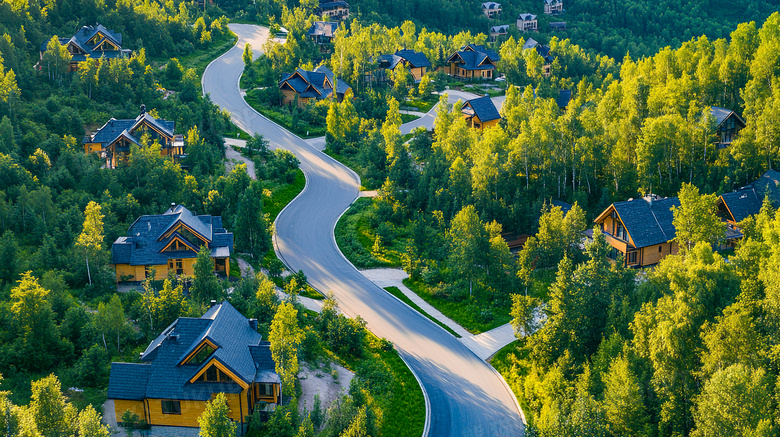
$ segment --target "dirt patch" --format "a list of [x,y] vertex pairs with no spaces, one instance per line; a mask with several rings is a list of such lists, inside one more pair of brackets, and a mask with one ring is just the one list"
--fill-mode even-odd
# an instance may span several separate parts
[[335,363],[331,363],[328,365],[322,365],[318,368],[314,368],[308,363],[302,363],[299,378],[301,385],[302,395],[299,401],[299,409],[302,414],[304,410],[312,409],[315,395],[319,394],[320,399],[323,411],[326,411],[332,402],[342,395],[348,393],[350,383],[354,376],[353,372]]

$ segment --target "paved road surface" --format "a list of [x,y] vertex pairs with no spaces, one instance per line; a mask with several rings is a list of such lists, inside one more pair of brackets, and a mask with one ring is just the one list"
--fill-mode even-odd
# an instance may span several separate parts
[[305,141],[254,112],[241,98],[236,84],[243,68],[241,56],[245,42],[250,41],[256,56],[260,54],[261,43],[267,36],[267,30],[256,26],[231,24],[229,28],[239,36],[238,45],[207,67],[203,77],[204,91],[210,95],[214,103],[231,112],[234,123],[249,133],[262,133],[270,142],[271,146],[289,150],[297,156],[307,180],[306,189],[277,217],[275,246],[280,258],[294,271],[303,269],[312,286],[324,292],[333,291],[340,308],[350,316],[361,315],[366,321],[371,332],[391,340],[421,381],[430,403],[430,436],[523,436],[523,426],[519,409],[512,393],[495,370],[480,359],[448,333],[362,276],[338,251],[333,238],[333,230],[339,217],[358,196],[359,179],[353,172],[320,152]]

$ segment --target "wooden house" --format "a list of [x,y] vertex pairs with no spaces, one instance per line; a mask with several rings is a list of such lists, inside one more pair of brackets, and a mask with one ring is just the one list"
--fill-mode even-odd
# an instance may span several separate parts
[[482,11],[485,16],[489,19],[497,18],[501,15],[502,9],[502,5],[495,2],[490,1],[482,3]]
[[446,61],[449,76],[466,79],[493,79],[496,63],[501,59],[495,51],[488,49],[481,45],[469,44],[453,54]]
[[334,20],[348,20],[350,13],[349,5],[346,1],[340,0],[333,1],[327,0],[320,0],[317,10],[319,16],[326,16]]
[[544,0],[544,13],[548,15],[558,15],[564,13],[563,4],[563,0]]
[[524,32],[533,31],[537,31],[537,16],[529,13],[522,13],[518,15],[516,24],[519,31]]
[[489,96],[485,96],[479,98],[466,101],[462,107],[462,113],[468,125],[472,128],[483,130],[490,127],[495,126],[500,122],[501,117],[493,102]]
[[716,134],[718,138],[717,148],[724,148],[729,146],[736,137],[739,131],[743,129],[746,125],[745,121],[733,111],[723,108],[713,106],[711,109],[711,113],[715,119],[716,126]]
[[339,101],[343,99],[345,94],[352,88],[346,82],[336,79],[331,71],[322,64],[313,71],[308,71],[298,68],[294,73],[290,74],[284,73],[279,83],[279,88],[283,96],[282,104],[287,105],[292,103],[297,99],[299,107],[327,98],[332,98],[334,95],[334,81],[336,86],[335,95]]
[[553,61],[555,57],[551,52],[551,50],[549,46],[541,44],[532,38],[530,38],[524,43],[523,48],[525,50],[536,50],[539,55],[543,58],[543,70],[542,72],[545,77],[549,77],[551,74],[551,66]]
[[311,27],[307,34],[316,44],[327,44],[331,43],[338,29],[338,22],[333,22],[315,21]]
[[270,349],[270,343],[262,341],[262,336],[257,331],[257,320],[244,318],[227,300],[217,305],[214,301],[212,307],[199,318],[180,317],[154,339],[140,356],[140,363],[112,362],[107,397],[114,402],[114,412],[119,420],[126,411],[132,412],[152,426],[198,427],[198,418],[216,394],[223,393],[227,400],[230,419],[241,424],[242,433],[246,415],[250,416],[257,409],[272,409],[280,402],[281,384]]
[[748,185],[732,192],[722,194],[718,199],[718,215],[730,225],[737,225],[743,220],[748,217],[759,213],[765,197],[769,199],[771,205],[775,208],[780,208],[780,172],[773,170],[768,170],[759,179]]
[[490,27],[489,32],[489,42],[497,42],[505,40],[508,34],[509,25],[499,25]]
[[672,206],[680,207],[680,203],[677,197],[662,198],[652,194],[643,198],[614,203],[606,209],[595,219],[595,223],[599,226],[607,241],[612,247],[610,258],[617,259],[619,254],[623,256],[623,265],[631,267],[643,267],[658,264],[666,255],[678,253],[678,242],[672,241],[676,235],[673,220]]
[[130,227],[127,236],[119,237],[112,245],[112,264],[115,270],[117,282],[141,281],[150,277],[151,271],[155,270],[157,278],[165,278],[170,270],[178,276],[192,276],[197,255],[201,247],[206,246],[210,251],[216,273],[229,276],[230,264],[229,258],[233,251],[233,234],[224,230],[221,216],[195,215],[182,205],[173,204],[164,214],[140,216]]
[[[85,61],[89,58],[111,60],[109,59],[128,58],[131,54],[131,50],[122,48],[122,34],[106,29],[102,24],[97,24],[93,26],[84,26],[77,31],[75,35],[69,38],[59,38],[60,44],[66,46],[68,51],[71,55],[71,59],[69,65],[69,71],[74,71],[78,68],[78,64]],[[47,49],[48,40],[40,46],[40,59],[43,60],[43,56]]]
[[122,163],[126,163],[130,152],[130,146],[134,144],[140,146],[142,137],[148,135],[150,143],[157,142],[161,147],[161,155],[169,157],[177,162],[186,157],[184,153],[184,136],[174,134],[175,122],[156,118],[146,112],[146,106],[141,104],[141,113],[134,119],[116,119],[112,118],[98,130],[82,139],[85,153],[97,153],[104,160],[106,168],[113,169]]
[[[379,68],[383,70],[394,70],[400,65],[406,68],[413,77],[416,83],[420,81],[422,77],[426,74],[432,65],[425,54],[421,52],[417,52],[413,50],[404,49],[396,51],[394,54],[380,55],[377,60]],[[387,75],[384,71],[382,76],[387,77]]]

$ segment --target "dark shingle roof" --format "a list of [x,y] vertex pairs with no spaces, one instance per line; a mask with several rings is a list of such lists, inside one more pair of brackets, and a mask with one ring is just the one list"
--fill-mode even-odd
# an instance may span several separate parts
[[649,246],[668,242],[675,238],[676,234],[675,229],[672,223],[673,219],[672,206],[680,207],[679,199],[675,197],[665,198],[655,198],[649,197],[614,203],[613,205],[625,227],[637,248]]
[[492,34],[507,33],[509,28],[509,25],[500,25],[496,26],[492,26],[490,29],[490,33]]
[[349,7],[349,4],[345,1],[320,1],[319,6],[320,9],[324,11],[325,10],[335,9],[339,7]]
[[494,10],[492,9],[497,9],[501,8],[501,4],[495,2],[489,1],[491,2],[486,2],[482,3],[482,8],[485,9]]
[[552,206],[561,208],[562,213],[563,212],[564,216],[572,209],[572,205],[562,201],[558,200],[552,200],[551,205]]
[[519,20],[524,21],[529,21],[536,20],[537,18],[537,16],[529,13],[520,13],[518,17]]
[[469,113],[469,109],[478,117],[480,121],[484,123],[490,121],[500,119],[501,117],[494,104],[489,96],[486,96],[470,100],[464,104],[463,109],[464,114],[470,115]]
[[728,118],[733,114],[740,123],[744,126],[745,124],[744,120],[740,117],[734,111],[720,107],[712,106],[711,109],[711,114],[715,117],[716,121],[716,125],[719,126]]
[[[168,146],[169,148],[174,137],[175,121],[171,121],[155,118],[149,114],[144,112],[134,119],[116,119],[112,118],[103,126],[99,129],[90,137],[88,136],[84,138],[83,142],[100,143],[102,148],[104,148],[115,141],[121,136],[136,144],[139,144],[141,135],[137,135],[136,132],[143,124],[155,128],[164,134],[169,140]],[[164,141],[160,141],[161,145],[166,146]]]
[[[208,400],[212,392],[241,393],[240,382],[188,382],[214,359],[246,384],[261,380],[265,382],[280,382],[269,349],[262,341],[262,337],[234,307],[226,301],[212,307],[200,318],[179,318],[167,328],[151,343],[140,358],[149,364],[112,363],[112,372],[109,385],[109,399],[141,399],[145,398],[193,400]],[[202,364],[179,364],[199,347],[205,339],[218,347]]]
[[764,198],[768,197],[770,202],[774,208],[780,207],[780,172],[769,170],[758,179],[751,184],[733,192],[729,193],[725,193],[720,196],[720,200],[726,205],[735,222],[739,222],[751,215],[758,214],[762,206]]
[[[93,26],[83,26],[72,38],[59,38],[60,44],[64,45],[71,44],[77,47],[84,53],[72,54],[72,61],[79,62],[85,61],[88,57],[97,59],[102,57],[108,59],[124,57],[128,57],[131,53],[130,49],[121,49],[122,39],[122,34],[106,28],[102,24],[97,24]],[[107,40],[119,48],[118,50],[104,50],[94,51],[95,47],[99,46],[104,40]],[[40,51],[47,51],[48,40],[40,46]],[[99,31],[103,36],[92,41],[92,43],[88,43]]]
[[278,86],[282,87],[286,83],[301,97],[310,97],[320,99],[326,98],[332,94],[333,90],[332,88],[324,86],[326,78],[332,87],[335,81],[336,94],[344,94],[351,88],[347,83],[342,80],[336,80],[332,71],[323,65],[317,67],[314,71],[309,71],[299,68],[295,70],[298,75],[292,74],[283,74]]
[[[112,247],[112,264],[147,265],[163,265],[171,258],[195,258],[200,245],[199,241],[191,241],[176,230],[165,238],[164,235],[180,224],[184,224],[208,241],[213,257],[217,254],[229,256],[233,249],[233,234],[225,230],[222,226],[222,219],[218,216],[203,215],[197,216],[192,213],[182,205],[176,205],[163,214],[157,215],[148,215],[138,218],[130,227],[127,236],[117,238]],[[169,252],[161,252],[172,240],[177,237],[194,249]]]
[[111,399],[143,400],[151,368],[149,364],[125,363],[113,362],[111,366],[109,385],[107,395]]
[[396,55],[406,60],[413,68],[429,67],[432,65],[424,53],[412,50],[406,49],[396,51]]

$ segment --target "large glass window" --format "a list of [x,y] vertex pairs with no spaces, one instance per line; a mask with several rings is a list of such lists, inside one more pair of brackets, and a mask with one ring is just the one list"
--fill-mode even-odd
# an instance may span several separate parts
[[181,413],[180,401],[168,400],[162,400],[161,402],[162,414],[171,414],[180,415]]
[[201,348],[188,362],[188,364],[201,364],[216,350],[207,344]]

